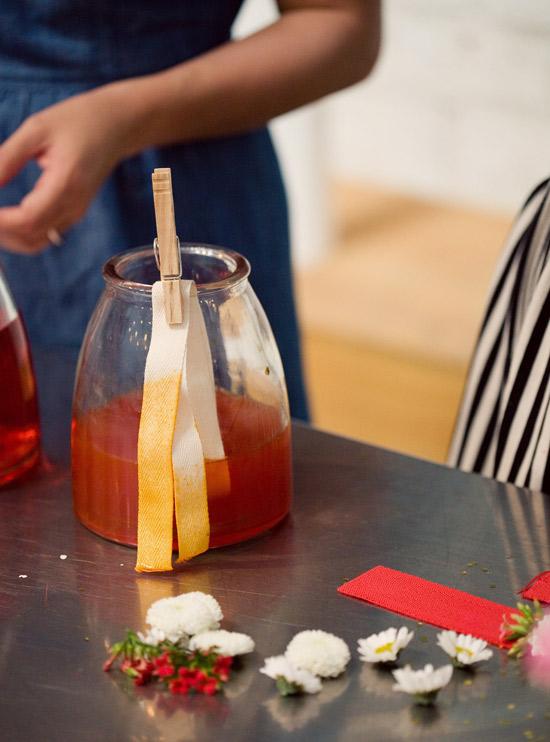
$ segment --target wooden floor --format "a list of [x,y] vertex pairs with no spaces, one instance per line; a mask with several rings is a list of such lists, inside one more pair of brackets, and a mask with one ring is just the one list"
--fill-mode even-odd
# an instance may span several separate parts
[[303,329],[305,364],[315,424],[322,428],[435,461],[444,460],[493,269],[511,221],[509,216],[483,213],[459,207],[431,203],[375,189],[339,184],[333,193],[338,236],[332,255],[316,268],[297,274],[297,294]]

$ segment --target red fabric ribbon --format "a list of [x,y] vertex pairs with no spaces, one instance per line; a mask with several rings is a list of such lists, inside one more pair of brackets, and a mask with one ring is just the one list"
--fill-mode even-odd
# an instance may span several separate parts
[[378,566],[341,585],[337,590],[342,594],[363,600],[385,609],[432,625],[481,638],[490,643],[499,647],[509,646],[501,637],[501,626],[504,620],[508,620],[515,609],[474,595],[409,574],[382,566]]
[[524,599],[533,600],[538,600],[539,602],[550,603],[550,571],[544,571],[535,577],[523,588],[519,592]]

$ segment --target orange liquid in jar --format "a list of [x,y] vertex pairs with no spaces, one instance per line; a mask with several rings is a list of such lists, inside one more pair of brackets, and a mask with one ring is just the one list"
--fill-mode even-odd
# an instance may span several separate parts
[[[291,476],[290,427],[282,425],[280,411],[275,407],[217,390],[218,414],[226,458],[222,462],[206,461],[206,470],[210,527],[210,547],[218,547],[250,538],[272,527],[289,513],[292,486]],[[78,519],[91,530],[111,540],[135,546],[137,542],[137,503],[138,497],[137,446],[141,400],[141,393],[134,392],[112,400],[106,407],[92,410],[73,420],[72,445],[74,507]],[[229,466],[230,484],[228,488],[226,473]]]
[[40,445],[40,434],[35,380],[29,354],[25,331],[20,319],[17,317],[0,329],[0,487],[14,480],[33,467],[39,461]]

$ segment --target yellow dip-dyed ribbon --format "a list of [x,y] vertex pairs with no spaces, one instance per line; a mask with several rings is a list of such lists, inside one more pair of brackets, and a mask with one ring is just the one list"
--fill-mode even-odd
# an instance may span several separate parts
[[184,312],[183,324],[169,325],[166,319],[162,283],[157,281],[152,288],[153,323],[150,346],[146,362],[138,445],[138,545],[136,571],[141,572],[172,570],[172,552],[174,512],[178,540],[179,562],[188,559],[208,549],[210,532],[204,459],[224,459],[224,451],[218,423],[212,363],[206,331],[194,281],[180,281]]

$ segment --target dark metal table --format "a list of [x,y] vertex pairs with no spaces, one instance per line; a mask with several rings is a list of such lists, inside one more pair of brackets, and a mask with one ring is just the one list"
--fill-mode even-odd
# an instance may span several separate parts
[[[436,631],[337,594],[336,589],[344,580],[380,563],[513,605],[515,592],[533,575],[550,567],[548,498],[299,426],[294,429],[295,469],[295,502],[292,517],[276,530],[257,540],[205,554],[172,574],[158,576],[136,575],[132,550],[103,541],[78,524],[73,518],[68,467],[68,416],[74,356],[52,352],[37,356],[42,397],[45,444],[51,464],[24,483],[0,493],[0,738],[7,741],[214,740],[255,740],[550,739],[550,696],[526,684],[517,665],[499,652],[474,676],[457,670],[435,709],[415,709],[405,695],[392,692],[392,677],[360,662],[355,652],[356,638],[402,623],[415,627],[416,635],[404,658],[414,666],[445,663],[445,656],[435,644]],[[133,687],[101,670],[106,645],[120,637],[126,627],[141,627],[146,607],[156,598],[191,590],[210,592],[220,601],[226,617],[224,627],[253,635],[258,649],[217,697],[172,697]],[[326,683],[318,696],[278,698],[273,682],[258,673],[263,657],[282,652],[294,632],[317,627],[345,637],[354,655],[345,676]]]

